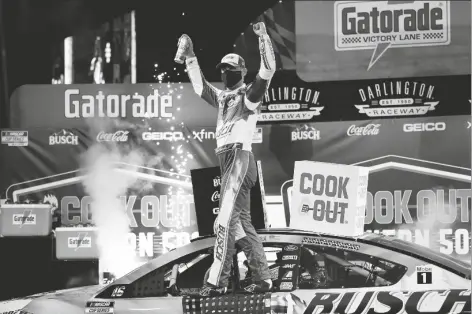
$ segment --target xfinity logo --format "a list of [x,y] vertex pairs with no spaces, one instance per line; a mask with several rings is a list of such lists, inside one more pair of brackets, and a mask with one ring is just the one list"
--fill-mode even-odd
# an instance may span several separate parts
[[467,129],[471,129],[472,123],[471,122],[467,122]]
[[211,139],[215,139],[215,132],[209,131],[205,131],[205,129],[203,129],[198,132],[194,131],[193,132],[193,139],[198,141],[203,142],[203,140]]
[[142,136],[143,140],[148,141],[175,141],[184,140],[184,136],[182,132],[143,132]]
[[446,130],[446,124],[443,122],[439,122],[435,123],[425,123],[405,124],[403,126],[403,131],[406,132],[427,132],[438,131],[442,131]]

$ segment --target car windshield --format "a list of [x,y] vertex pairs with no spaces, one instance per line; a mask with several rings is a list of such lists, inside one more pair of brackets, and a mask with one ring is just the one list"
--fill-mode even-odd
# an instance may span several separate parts
[[368,240],[368,241],[395,251],[400,251],[404,253],[412,255],[429,263],[434,264],[442,268],[446,268],[459,275],[470,278],[471,274],[471,266],[470,264],[448,255],[437,252],[431,249],[412,242],[408,242],[394,237],[375,234],[370,234],[360,239]]

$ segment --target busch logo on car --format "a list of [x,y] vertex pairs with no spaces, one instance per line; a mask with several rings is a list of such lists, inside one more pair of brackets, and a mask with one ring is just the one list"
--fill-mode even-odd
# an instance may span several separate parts
[[52,134],[49,138],[49,145],[78,145],[78,136],[74,135],[72,132],[62,129],[60,132]]
[[348,202],[347,186],[349,182],[349,177],[338,177],[330,175],[326,176],[318,174],[304,173],[300,175],[300,193],[305,194],[312,194],[316,196],[323,196],[329,199],[324,199],[318,198],[314,201],[313,208],[308,207],[308,205],[304,205],[304,212],[308,213],[311,210],[313,210],[313,219],[317,221],[325,221],[329,223],[335,223],[339,221],[345,224],[345,215]]
[[449,45],[451,40],[450,27],[450,1],[336,1],[335,6],[335,47],[336,51],[355,50],[374,50],[368,68],[369,70],[382,56],[390,48],[398,48]]

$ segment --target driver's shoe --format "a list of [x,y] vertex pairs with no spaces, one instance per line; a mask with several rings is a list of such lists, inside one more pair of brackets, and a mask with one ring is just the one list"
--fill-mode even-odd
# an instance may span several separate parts
[[200,287],[199,295],[202,297],[213,297],[220,296],[226,294],[227,290],[227,288],[225,287],[216,287],[206,283],[201,289]]
[[270,292],[272,289],[272,282],[271,280],[265,281],[267,280],[261,280],[263,281],[254,282],[250,284],[245,287],[243,287],[243,290],[248,293],[261,293]]

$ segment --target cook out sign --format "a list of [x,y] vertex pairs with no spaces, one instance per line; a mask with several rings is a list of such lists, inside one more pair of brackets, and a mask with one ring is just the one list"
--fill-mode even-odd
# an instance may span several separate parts
[[291,211],[290,228],[305,230],[315,232],[327,233],[345,236],[354,236],[361,235],[364,231],[365,211],[369,168],[355,166],[307,161],[296,161],[293,180],[293,192],[291,202]]

